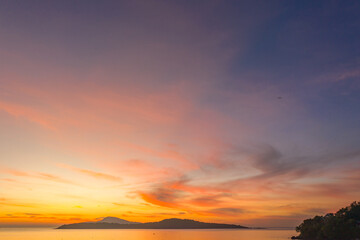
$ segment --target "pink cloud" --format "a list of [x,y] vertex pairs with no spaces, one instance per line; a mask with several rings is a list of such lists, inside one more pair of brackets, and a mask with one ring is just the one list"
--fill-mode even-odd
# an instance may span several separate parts
[[86,169],[78,168],[71,166],[63,164],[57,164],[61,167],[69,169],[75,172],[79,173],[92,177],[99,179],[102,179],[111,181],[115,181],[117,182],[122,181],[122,178],[120,177],[109,174],[96,171],[94,171]]

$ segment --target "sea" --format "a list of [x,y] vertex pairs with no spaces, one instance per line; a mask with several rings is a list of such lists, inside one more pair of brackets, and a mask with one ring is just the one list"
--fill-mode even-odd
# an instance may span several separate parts
[[61,229],[39,228],[0,228],[0,240],[282,240],[289,239],[296,234],[295,230],[285,229],[236,229],[224,230],[220,229],[194,230],[157,230],[147,229],[143,230],[135,229]]

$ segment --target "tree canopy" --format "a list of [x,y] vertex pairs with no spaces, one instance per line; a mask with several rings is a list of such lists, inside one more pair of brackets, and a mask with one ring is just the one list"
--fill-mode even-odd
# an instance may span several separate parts
[[351,240],[355,239],[360,238],[360,202],[353,202],[351,205],[341,209],[334,214],[332,213],[327,214],[324,216],[316,216],[313,218],[304,220],[300,225],[296,227],[296,231],[300,233],[298,237],[299,239],[312,240]]

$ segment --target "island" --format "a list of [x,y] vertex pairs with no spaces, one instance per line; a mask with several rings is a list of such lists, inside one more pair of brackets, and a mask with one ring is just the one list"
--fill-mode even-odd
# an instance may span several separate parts
[[[131,222],[113,217],[112,217],[109,217],[97,222],[86,222],[70,224],[66,224],[59,227],[56,229],[247,229],[247,227],[239,225],[231,224],[212,223],[208,223],[187,219],[179,219],[175,218],[167,219],[157,222],[137,223]],[[113,220],[111,221],[106,221],[110,218]]]
[[323,216],[316,216],[312,218],[304,220],[300,225],[296,227],[296,231],[300,233],[299,236],[293,236],[292,239],[315,240],[349,240],[360,239],[360,202],[353,202],[351,205],[344,208],[342,208],[335,213],[329,213]]

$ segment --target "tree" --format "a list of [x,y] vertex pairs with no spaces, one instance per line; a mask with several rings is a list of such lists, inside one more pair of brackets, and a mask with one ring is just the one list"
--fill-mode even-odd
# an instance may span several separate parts
[[360,221],[360,202],[354,202],[349,206],[341,209],[334,214],[327,214],[324,216],[316,216],[313,218],[304,220],[303,223],[296,227],[296,231],[300,233],[299,238],[309,240],[352,240],[360,237],[360,229],[359,225]]
[[296,231],[300,232],[300,236],[299,237],[303,239],[322,239],[322,232],[321,230],[324,224],[324,218],[320,216],[315,216],[315,217],[311,219],[307,219],[303,221],[303,223],[299,225],[296,229]]

